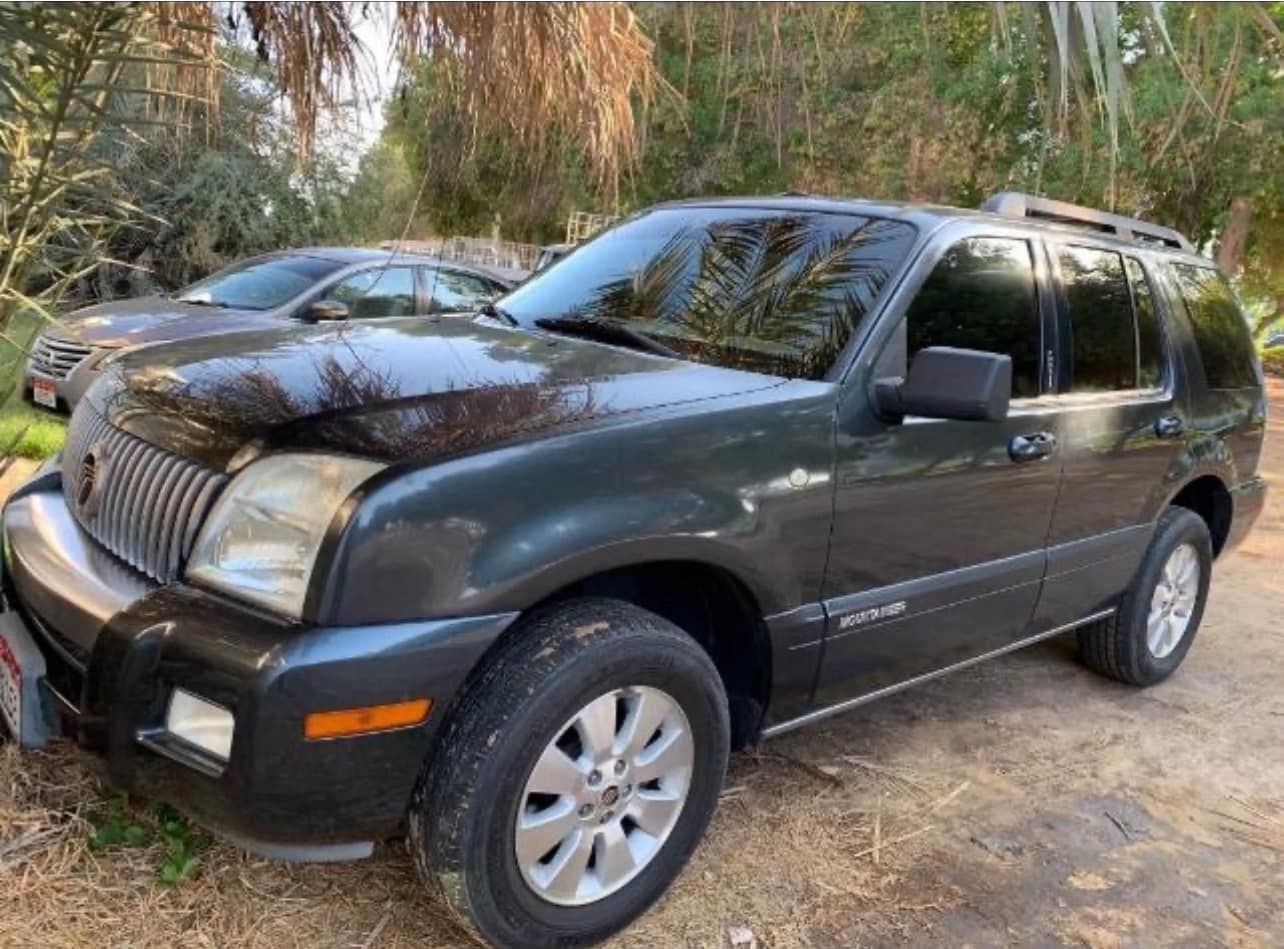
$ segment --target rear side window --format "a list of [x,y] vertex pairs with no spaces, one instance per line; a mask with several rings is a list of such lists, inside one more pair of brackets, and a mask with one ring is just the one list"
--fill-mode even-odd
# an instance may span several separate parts
[[935,346],[955,347],[1010,355],[1013,363],[1013,397],[1033,397],[1039,394],[1039,359],[1041,327],[1030,247],[1025,240],[1002,238],[969,238],[953,244],[940,259],[910,305],[905,322],[908,359],[923,348]]
[[1140,388],[1157,388],[1161,384],[1163,341],[1153,292],[1143,266],[1135,257],[1125,257],[1125,266],[1131,290],[1136,327],[1138,356],[1138,383]]
[[1176,278],[1177,287],[1191,320],[1195,341],[1201,357],[1208,386],[1212,388],[1239,388],[1255,386],[1257,381],[1248,326],[1224,278],[1215,270],[1190,264],[1174,263],[1170,265]]
[[1071,392],[1124,391],[1159,387],[1163,375],[1162,336],[1153,292],[1140,260],[1111,251],[1077,246],[1064,246],[1057,249],[1061,281],[1070,321],[1072,372]]
[[1137,347],[1131,297],[1121,257],[1118,253],[1089,248],[1068,246],[1059,250],[1060,271],[1071,323],[1072,351],[1072,392],[1137,389]]

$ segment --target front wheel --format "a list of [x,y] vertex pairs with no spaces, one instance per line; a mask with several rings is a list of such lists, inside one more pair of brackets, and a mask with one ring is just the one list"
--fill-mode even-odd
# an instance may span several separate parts
[[524,621],[461,699],[437,752],[427,764],[410,814],[411,846],[422,876],[481,938],[500,946],[560,946],[586,944],[605,938],[645,910],[679,873],[707,826],[721,789],[729,748],[727,701],[715,666],[698,643],[668,621],[628,603],[584,598],[555,605]]

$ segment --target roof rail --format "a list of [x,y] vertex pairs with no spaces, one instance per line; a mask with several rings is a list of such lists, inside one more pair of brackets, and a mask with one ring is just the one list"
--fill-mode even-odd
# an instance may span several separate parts
[[1142,243],[1156,244],[1195,253],[1195,249],[1183,234],[1176,230],[1136,219],[1060,201],[1014,192],[1002,192],[992,196],[982,205],[981,210],[1008,217],[1041,219],[1094,230],[1126,240]]

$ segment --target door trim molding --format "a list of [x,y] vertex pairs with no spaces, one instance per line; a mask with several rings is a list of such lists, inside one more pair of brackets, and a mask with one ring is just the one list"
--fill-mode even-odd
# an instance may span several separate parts
[[[830,642],[943,610],[968,602],[1040,582],[1046,574],[1046,548],[1041,548],[997,559],[904,580],[855,593],[843,594],[827,598],[822,602],[829,621],[824,633],[825,642]],[[844,624],[844,617],[855,619],[860,616],[856,623]]]
[[945,667],[906,680],[805,714],[764,728],[759,737],[766,739],[830,717],[875,700],[1017,650],[1091,622],[1106,618],[1116,612],[1116,607],[1111,607],[1014,642],[999,648]]

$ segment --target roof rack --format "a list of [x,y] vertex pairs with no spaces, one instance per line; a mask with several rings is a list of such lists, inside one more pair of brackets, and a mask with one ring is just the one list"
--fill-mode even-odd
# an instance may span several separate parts
[[1130,241],[1160,245],[1194,253],[1195,249],[1183,234],[1174,229],[1069,203],[1016,192],[1002,192],[992,196],[982,205],[981,210],[1008,217],[1041,219],[1089,229]]

